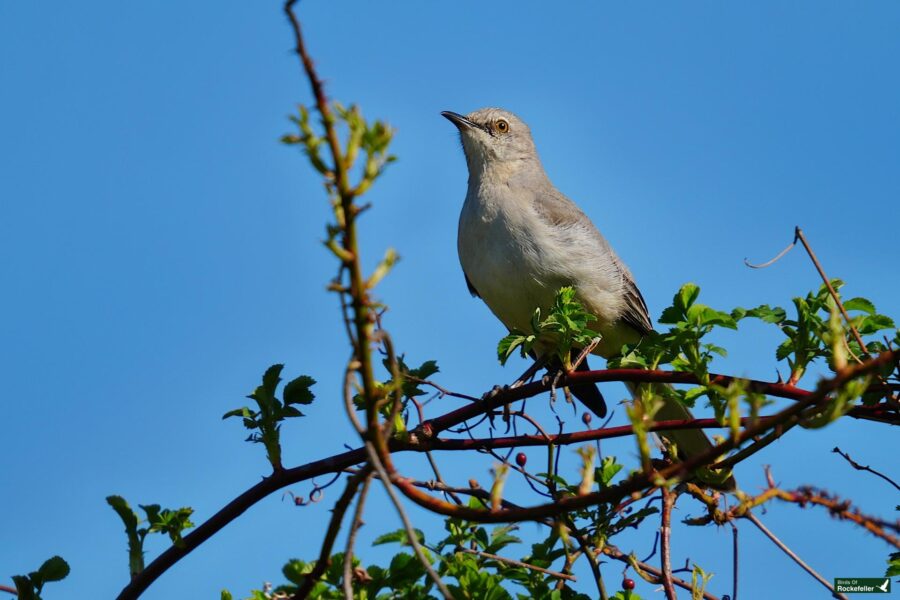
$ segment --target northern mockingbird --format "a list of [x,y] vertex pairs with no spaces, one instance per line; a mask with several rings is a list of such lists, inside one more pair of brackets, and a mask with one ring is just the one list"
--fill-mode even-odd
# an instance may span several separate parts
[[[497,108],[485,108],[464,116],[450,111],[440,113],[458,127],[469,172],[467,193],[459,220],[458,253],[470,293],[482,299],[506,328],[528,332],[535,307],[547,311],[560,287],[574,286],[579,301],[597,320],[589,325],[603,337],[594,352],[608,359],[618,354],[624,343],[635,343],[653,329],[647,307],[631,273],[587,216],[551,183],[542,166],[528,126],[514,114]],[[683,458],[708,449],[712,444],[700,429],[660,432],[675,444]],[[594,384],[572,386],[572,393],[599,417],[606,415],[606,404]],[[687,408],[677,401],[667,400],[655,416],[656,420],[676,420],[693,418]],[[633,395],[637,386],[629,385]],[[588,369],[586,360],[580,368]]]

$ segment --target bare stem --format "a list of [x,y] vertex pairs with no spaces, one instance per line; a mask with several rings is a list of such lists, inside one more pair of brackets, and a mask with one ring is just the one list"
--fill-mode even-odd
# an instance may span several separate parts
[[394,490],[387,472],[378,455],[375,445],[371,442],[366,442],[366,450],[370,460],[383,484],[402,522],[407,534],[408,540],[418,558],[430,577],[446,600],[453,600],[451,593],[433,568],[430,562],[424,554],[416,533],[399,498]]
[[845,459],[854,469],[869,472],[877,476],[891,484],[895,489],[900,490],[900,486],[894,480],[880,472],[868,466],[862,466],[851,458],[848,453],[843,452],[838,446],[833,449],[833,453],[837,453]]
[[760,521],[751,512],[747,512],[744,516],[758,528],[780,549],[802,568],[831,592],[832,597],[848,600],[846,596],[837,592],[832,585],[813,569],[776,536]]
[[371,481],[371,471],[366,476],[359,494],[350,531],[348,535],[345,549],[343,569],[343,578],[342,583],[345,600],[353,600],[353,561],[354,547],[357,533],[359,529],[363,524],[362,517],[367,496]]
[[661,559],[662,583],[667,600],[677,600],[676,592],[673,585],[672,578],[670,547],[671,521],[671,515],[674,504],[677,495],[666,488],[662,486],[661,490],[663,499],[661,515],[660,543]]
[[306,575],[302,583],[292,597],[292,600],[305,600],[320,577],[324,574],[330,563],[331,552],[345,513],[363,480],[368,478],[371,468],[367,466],[358,474],[350,477],[343,493],[335,504],[330,522],[321,548],[319,557],[310,573]]
[[479,556],[507,564],[513,566],[528,569],[546,574],[558,579],[570,581],[576,582],[577,578],[573,575],[563,573],[547,569],[517,560],[508,558],[494,554],[477,550],[470,549],[465,547],[457,547],[456,551]]

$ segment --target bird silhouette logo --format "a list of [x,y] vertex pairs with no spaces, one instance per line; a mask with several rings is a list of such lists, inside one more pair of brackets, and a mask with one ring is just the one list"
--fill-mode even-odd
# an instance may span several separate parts
[[881,585],[876,587],[882,592],[885,593],[888,591],[888,588],[890,581],[889,579],[885,579],[884,583]]

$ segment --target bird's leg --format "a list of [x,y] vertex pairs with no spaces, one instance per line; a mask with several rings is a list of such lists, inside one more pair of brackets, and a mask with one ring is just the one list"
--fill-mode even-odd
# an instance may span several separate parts
[[601,336],[595,336],[585,348],[583,348],[572,364],[571,369],[572,371],[577,370],[578,367],[596,347],[601,340]]
[[532,379],[537,372],[548,362],[548,354],[543,355],[535,358],[534,363],[525,371],[508,387],[515,388],[520,387]]
[[[503,386],[495,385],[490,391],[483,394],[481,399],[484,404],[489,400],[508,387],[509,386]],[[485,413],[489,420],[492,429],[494,425],[494,415],[493,411],[489,409],[485,409]]]

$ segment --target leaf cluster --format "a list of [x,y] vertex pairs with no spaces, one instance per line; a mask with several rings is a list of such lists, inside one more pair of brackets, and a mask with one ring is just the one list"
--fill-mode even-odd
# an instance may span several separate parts
[[[823,285],[817,291],[793,299],[794,317],[789,317],[785,308],[762,305],[752,309],[736,308],[732,313],[736,319],[755,318],[776,325],[787,338],[776,348],[775,355],[777,361],[787,360],[790,371],[790,381],[799,381],[811,363],[822,357],[832,370],[837,370],[843,363],[847,354],[859,357],[866,353],[879,353],[887,349],[887,344],[881,339],[870,339],[875,335],[897,327],[892,319],[878,313],[873,303],[866,298],[856,297],[841,301],[850,318],[849,325],[841,322],[837,306],[827,286]],[[843,281],[835,279],[830,284],[837,294],[844,285]],[[859,343],[852,331],[851,326],[859,333],[865,344],[864,349]],[[900,341],[895,331],[894,341]]]
[[[167,534],[174,545],[179,547],[183,546],[182,532],[195,526],[190,519],[194,509],[187,507],[183,507],[176,509],[161,509],[159,504],[139,505],[146,515],[146,519],[142,520],[122,496],[112,495],[106,498],[107,502],[119,516],[125,526],[125,530],[128,541],[129,569],[131,576],[138,575],[144,568],[144,554],[143,547],[145,539],[151,533]],[[143,522],[147,523],[145,527],[138,527]]]
[[574,287],[563,287],[557,291],[554,301],[544,318],[541,308],[537,307],[532,315],[530,333],[513,330],[498,343],[497,356],[501,364],[505,364],[512,354],[518,349],[522,358],[532,352],[536,344],[547,345],[566,370],[570,368],[572,350],[586,346],[600,335],[588,327],[589,322],[597,320],[595,316],[587,311],[577,299],[577,293]]
[[16,575],[12,577],[16,590],[16,597],[20,600],[41,600],[41,593],[46,583],[60,581],[66,578],[70,572],[70,567],[64,559],[58,556],[54,556],[45,561],[37,570],[25,575]]
[[309,388],[316,383],[313,378],[303,375],[292,380],[283,387],[281,400],[277,397],[276,392],[281,379],[280,375],[283,369],[284,364],[275,364],[268,368],[262,378],[262,383],[247,397],[255,401],[258,409],[254,410],[246,406],[232,410],[224,414],[222,418],[240,417],[245,427],[253,432],[248,437],[246,441],[254,443],[264,443],[269,461],[275,470],[282,469],[280,438],[280,428],[283,421],[289,418],[305,416],[296,406],[311,404],[314,399],[314,395]]

